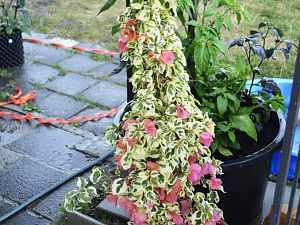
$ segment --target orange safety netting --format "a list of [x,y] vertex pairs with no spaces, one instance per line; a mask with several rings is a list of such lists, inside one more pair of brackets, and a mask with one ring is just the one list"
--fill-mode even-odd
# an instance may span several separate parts
[[40,44],[45,44],[52,45],[52,46],[61,48],[70,49],[86,52],[102,54],[106,54],[112,57],[113,57],[119,54],[120,53],[112,51],[101,49],[91,49],[83,47],[75,46],[70,47],[66,45],[58,43],[47,42],[43,40],[32,38],[24,38],[23,40],[27,42],[30,42]]
[[[18,115],[14,113],[8,112],[1,112],[0,110],[0,117],[3,117],[10,116],[15,120],[26,120],[30,121],[34,120],[38,121],[43,124],[50,124],[56,122],[66,124],[72,124],[77,122],[81,120],[87,121],[91,121],[107,117],[111,117],[119,111],[121,109],[116,108],[112,109],[106,114],[102,113],[97,114],[91,117],[85,116],[81,116],[73,118],[69,120],[68,120],[61,118],[56,118],[46,119],[41,117],[35,116],[30,113],[28,113],[25,115]],[[10,101],[6,102],[0,102],[0,107],[6,105],[12,104],[17,105],[21,105],[26,103],[27,102],[35,99],[37,95],[36,91],[31,91],[25,95],[23,97],[22,95],[23,93],[21,88],[19,87],[15,87],[15,89],[19,92],[15,95],[12,95],[12,93],[9,97]]]

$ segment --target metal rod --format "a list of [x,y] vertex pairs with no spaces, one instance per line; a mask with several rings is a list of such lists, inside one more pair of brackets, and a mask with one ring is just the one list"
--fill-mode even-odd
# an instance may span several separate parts
[[297,210],[295,224],[293,225],[299,225],[300,221],[300,196],[299,199]]
[[290,101],[286,128],[285,133],[285,139],[284,137],[280,164],[280,168],[277,180],[277,184],[276,186],[275,193],[273,201],[271,225],[279,225],[282,205],[282,203],[285,191],[288,172],[290,161],[292,148],[294,140],[296,126],[299,107],[300,95],[300,42],[298,46],[298,51],[296,64],[294,77],[293,81],[291,97]]
[[[132,101],[134,97],[133,88],[133,87],[130,81],[129,80],[132,76],[132,70],[128,65],[127,67],[127,102],[128,102]],[[130,5],[130,0],[126,0],[126,7],[129,7]]]
[[295,170],[293,182],[291,191],[290,196],[288,210],[287,212],[286,225],[288,225],[290,224],[292,208],[293,208],[295,195],[297,187],[299,174],[300,166],[300,157],[299,153],[300,151],[300,147],[299,145],[298,155],[296,165],[296,170]]
[[37,200],[42,197],[46,195],[52,191],[58,188],[62,185],[76,176],[77,176],[94,166],[98,164],[110,156],[113,155],[114,151],[115,150],[112,150],[92,162],[79,170],[76,172],[66,177],[62,180],[52,185],[46,189],[42,191],[36,195],[32,197],[11,211],[0,217],[0,223],[8,219],[25,208],[30,205]]

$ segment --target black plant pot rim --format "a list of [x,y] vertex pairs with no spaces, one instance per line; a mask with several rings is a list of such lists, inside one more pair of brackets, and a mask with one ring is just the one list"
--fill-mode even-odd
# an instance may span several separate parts
[[0,32],[0,37],[8,37],[14,34],[18,33],[22,33],[22,30],[20,29],[14,29],[11,34],[8,34],[4,32],[1,32],[1,29]]
[[[278,118],[279,122],[279,130],[277,135],[273,141],[266,146],[260,150],[251,155],[245,156],[238,159],[231,160],[226,162],[222,164],[222,168],[224,171],[229,170],[233,170],[233,169],[245,167],[251,164],[260,160],[262,160],[270,154],[273,153],[276,149],[281,143],[283,139],[286,125],[286,121],[283,113],[280,109],[277,113]],[[130,103],[124,103],[121,108],[121,109],[117,114],[114,119],[113,124],[118,125],[119,124],[123,116],[127,106],[132,102],[128,102]]]

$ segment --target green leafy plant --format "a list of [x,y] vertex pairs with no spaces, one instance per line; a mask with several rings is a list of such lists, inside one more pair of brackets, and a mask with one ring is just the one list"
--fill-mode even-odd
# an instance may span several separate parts
[[[214,125],[210,118],[199,109],[188,85],[188,74],[185,69],[186,60],[182,51],[182,45],[176,34],[176,17],[177,1],[171,0],[152,0],[148,1],[134,1],[119,18],[119,23],[116,27],[121,29],[121,38],[118,45],[121,52],[123,61],[129,61],[128,65],[132,70],[133,74],[130,80],[133,86],[135,97],[128,110],[123,117],[119,125],[114,125],[107,130],[106,137],[108,142],[116,148],[115,158],[122,176],[114,180],[109,193],[108,200],[122,206],[130,214],[131,224],[207,224],[219,222],[222,216],[222,211],[215,205],[219,200],[218,191],[222,191],[221,180],[217,177],[221,172],[221,162],[212,158],[209,148],[214,132]],[[198,184],[202,185],[207,193],[197,192],[193,187]],[[101,11],[109,8],[113,1],[108,1],[104,6]]]
[[86,214],[91,214],[91,206],[94,200],[98,201],[105,198],[108,187],[108,182],[104,178],[104,170],[98,167],[94,167],[92,173],[89,177],[89,179],[82,178],[78,178],[77,188],[72,190],[65,195],[64,202],[63,211],[68,212],[74,211],[78,211],[82,212]]
[[27,11],[25,8],[25,0],[0,0],[0,34],[10,34],[14,31],[19,29],[23,32],[25,32],[29,33],[29,28],[31,24],[31,20]]
[[[283,99],[279,89],[275,83],[269,79],[265,79],[257,84],[261,86],[262,90],[256,93],[251,92],[255,75],[259,73],[259,67],[277,51],[283,52],[287,58],[292,45],[290,41],[281,39],[281,32],[267,23],[261,23],[259,32],[251,29],[249,38],[240,38],[233,41],[229,46],[221,39],[223,30],[232,30],[234,22],[232,15],[234,14],[238,24],[243,19],[249,19],[248,14],[238,2],[234,0],[213,0],[195,1],[183,0],[179,3],[177,11],[179,12],[181,22],[185,28],[186,34],[180,36],[185,49],[185,55],[187,58],[191,89],[193,94],[199,102],[199,105],[203,111],[207,112],[216,124],[215,140],[212,145],[212,151],[218,150],[218,152],[225,156],[230,156],[240,149],[240,143],[237,136],[238,131],[244,133],[257,142],[258,133],[270,117],[270,112],[273,110],[284,109]],[[229,65],[223,62],[220,55],[227,56],[228,47],[243,46],[247,56],[245,61],[238,59],[236,61],[236,65]],[[269,48],[266,47],[270,30],[275,33],[275,44],[272,48],[271,42]],[[253,79],[249,89],[246,91],[247,79],[250,75]],[[286,48],[279,47],[282,43],[286,43]],[[254,65],[258,57],[260,60],[257,66]],[[267,30],[265,33],[261,30],[264,28]],[[262,45],[257,44],[261,39]]]
[[27,102],[27,103],[21,105],[22,109],[25,111],[29,112],[33,112],[42,113],[42,111],[39,106],[31,102]]

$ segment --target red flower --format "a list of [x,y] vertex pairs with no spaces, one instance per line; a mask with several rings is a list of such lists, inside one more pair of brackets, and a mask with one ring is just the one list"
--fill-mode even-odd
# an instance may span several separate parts
[[133,19],[131,19],[127,22],[127,26],[135,26],[137,23],[137,21]]
[[144,119],[144,128],[145,130],[149,135],[154,136],[156,135],[156,122],[155,120],[153,121],[149,119]]
[[188,161],[190,165],[196,162],[197,158],[197,155],[195,154],[190,156],[189,155]]
[[222,180],[218,178],[212,177],[211,178],[209,184],[211,189],[214,190],[218,190],[221,184],[222,184]]
[[138,40],[138,36],[135,31],[133,31],[127,27],[125,27],[121,36],[121,38],[118,44],[119,48],[119,50],[121,53],[126,52],[129,50],[127,46],[127,43],[133,40],[137,41]]
[[208,132],[205,132],[201,133],[201,134],[199,138],[199,142],[204,145],[208,147],[210,147],[211,143],[213,142],[213,138],[212,134],[211,134]]
[[127,119],[124,123],[122,127],[122,128],[126,130],[130,124],[132,124],[136,123],[136,121],[132,119]]
[[116,204],[118,199],[118,196],[114,195],[111,193],[105,198],[109,201],[107,202],[114,203]]
[[114,157],[116,161],[117,167],[119,168],[123,167],[121,165],[121,160],[123,155],[121,154],[115,154]]
[[163,61],[164,62],[169,65],[173,62],[175,58],[175,54],[171,51],[167,50],[164,50],[160,56],[159,59]]
[[155,163],[151,161],[149,161],[147,162],[148,170],[151,174],[152,171],[156,171],[159,172],[160,167],[158,163]]
[[135,137],[130,138],[128,137],[127,136],[127,141],[129,146],[133,146],[137,144],[139,140]]
[[119,138],[118,141],[117,147],[125,151],[127,150],[127,146],[126,143],[123,142],[124,139],[123,138]]
[[178,104],[176,105],[178,117],[182,119],[185,119],[189,117],[189,112],[188,112],[182,107]]
[[133,212],[130,216],[130,220],[134,222],[135,224],[136,225],[144,225],[148,224],[146,223],[147,221],[147,217],[146,213],[138,211]]
[[180,210],[182,215],[185,216],[190,212],[189,204],[188,200],[184,199],[180,201]]

